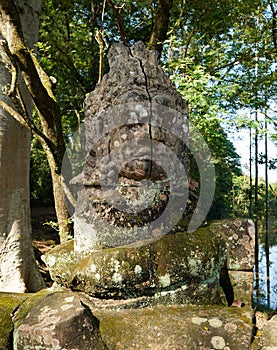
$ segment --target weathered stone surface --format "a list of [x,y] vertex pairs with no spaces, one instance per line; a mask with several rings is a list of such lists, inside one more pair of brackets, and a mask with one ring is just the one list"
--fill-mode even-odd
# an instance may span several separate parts
[[[110,71],[90,95],[85,100],[87,156],[82,174],[73,179],[72,183],[81,185],[78,197],[74,221],[75,239],[75,251],[88,252],[102,248],[131,244],[143,239],[155,239],[171,231],[181,218],[191,216],[195,207],[195,194],[189,194],[189,182],[186,174],[189,169],[188,142],[188,107],[170,80],[165,74],[159,64],[156,52],[147,50],[142,42],[138,42],[131,49],[121,44],[112,44],[108,56]],[[165,209],[170,204],[176,207],[171,209],[171,214],[159,222],[160,215],[168,213]]]
[[228,270],[237,270],[244,271],[253,270],[255,262],[254,250],[255,240],[255,229],[253,221],[249,219],[243,219],[227,220],[229,219],[215,222],[211,225],[212,230],[218,233],[220,232],[226,240],[228,258],[227,259],[227,266]]
[[[171,292],[178,290],[179,295],[178,299],[182,302],[211,303],[219,302],[219,272],[226,262],[226,255],[225,244],[221,236],[214,233],[208,228],[203,228],[191,233],[178,233],[165,236],[154,242],[142,242],[132,245],[96,251],[83,257],[75,256],[75,261],[70,261],[68,256],[72,257],[72,243],[57,247],[45,255],[44,259],[49,267],[51,275],[54,281],[77,290],[83,291],[93,296],[104,298],[126,298],[142,296],[154,296],[158,299],[167,296],[167,302]],[[210,293],[207,293],[210,287]]]
[[71,277],[77,263],[80,258],[78,258],[74,251],[74,240],[72,240],[58,245],[47,254],[41,257],[43,261],[45,261],[49,269],[52,279],[60,285],[67,287],[69,287],[72,277]]
[[277,315],[275,315],[267,322],[263,328],[262,333],[261,339],[263,345],[262,350],[276,350],[277,348]]
[[253,272],[247,271],[233,271],[231,270],[227,273],[229,273],[231,283],[233,288],[234,294],[234,300],[241,300],[241,302],[249,307],[251,307],[252,303],[253,287],[254,280],[254,276]]
[[[239,219],[229,220],[229,219],[212,222],[209,226],[212,231],[218,234],[221,234],[226,244],[227,254],[227,258],[226,271],[227,275],[222,282],[222,286],[226,288],[225,293],[227,296],[227,304],[231,305],[233,301],[237,301],[247,305],[252,305],[253,283],[254,276],[253,271],[255,260],[254,254],[255,232],[254,223],[248,219]],[[230,284],[228,287],[227,278]]]
[[184,306],[158,306],[149,308],[130,310],[104,310],[98,309],[92,310],[100,321],[100,332],[109,349],[128,349],[151,350],[155,349],[164,350],[210,350],[214,349],[231,350],[245,350],[250,348],[252,332],[252,312],[247,308],[235,308]]
[[[276,350],[277,315],[273,316],[269,321],[265,320],[261,326],[260,322],[252,344],[253,320],[253,311],[249,306],[239,307],[208,306],[158,305],[150,307],[130,308],[131,300],[112,300],[106,301],[89,297],[83,294],[78,294],[67,291],[59,291],[45,290],[35,294],[22,294],[0,293],[0,349],[44,350],[53,349],[59,350],[104,349],[114,350],[127,349],[150,350],[154,349],[169,350],[214,350],[218,349],[227,350]],[[65,339],[70,339],[69,344]],[[27,334],[31,335],[31,340]]]
[[0,293],[0,350],[6,350],[12,348],[12,335],[13,329],[12,314],[16,308],[29,296],[26,294],[4,293]]
[[38,349],[45,350],[51,349],[70,350],[92,350],[90,349],[100,350],[107,349],[101,338],[99,331],[99,322],[95,316],[93,316],[90,310],[82,304],[78,296],[70,292],[61,292],[49,293],[49,291],[42,291],[27,299],[18,309],[13,320],[14,324],[14,337],[13,342],[14,350]]
[[[142,241],[136,245],[103,250],[80,257],[73,252],[73,242],[57,247],[46,255],[44,259],[49,267],[53,280],[62,285],[84,291],[89,294],[106,298],[126,298],[142,296],[156,295],[158,301],[173,303],[174,302],[187,303],[200,302],[205,303],[210,301],[205,297],[205,287],[213,287],[214,302],[218,295],[216,291],[218,287],[217,278],[213,278],[220,270],[225,261],[229,262],[228,267],[236,266],[237,270],[226,269],[226,278],[221,280],[224,292],[228,294],[227,304],[231,305],[234,300],[238,300],[247,305],[251,305],[252,301],[253,284],[252,259],[253,255],[250,251],[253,241],[252,223],[247,219],[217,221],[194,233],[179,233],[166,236],[155,242]],[[244,248],[241,244],[230,244],[239,233],[251,238],[248,246]],[[218,269],[211,272],[212,265],[208,266],[202,259],[206,253],[211,255],[207,255],[208,259],[214,259],[222,262],[217,265]],[[219,244],[221,250],[215,250],[213,245],[220,236],[223,242]],[[238,261],[234,263],[236,256],[240,256],[242,260],[239,271]],[[200,258],[189,265],[188,258],[197,257]],[[249,265],[243,257],[243,252],[250,257]],[[197,268],[194,272],[192,267],[195,262]],[[201,263],[205,273],[200,268]],[[148,302],[153,306],[153,300]],[[206,280],[209,284],[201,283]],[[230,285],[226,287],[228,280]]]
[[255,335],[253,343],[251,345],[251,350],[277,350],[277,315],[275,315],[269,320],[267,320],[267,314],[259,311],[255,313],[255,325],[256,323],[255,331]]

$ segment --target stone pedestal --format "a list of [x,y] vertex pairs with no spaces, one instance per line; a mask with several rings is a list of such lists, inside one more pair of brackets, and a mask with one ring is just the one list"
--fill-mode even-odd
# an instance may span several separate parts
[[148,305],[153,305],[158,303],[171,304],[220,304],[219,283],[220,270],[226,265],[226,252],[224,240],[208,228],[203,228],[191,233],[182,233],[170,234],[152,242],[141,242],[126,246],[100,250],[87,255],[81,259],[78,254],[72,255],[73,244],[69,242],[54,249],[43,258],[49,267],[53,280],[60,284],[71,288],[75,290],[82,291],[94,297],[104,299],[125,299],[138,298],[134,303]]
[[[229,305],[236,301],[240,300],[242,305],[252,306],[254,256],[251,252],[254,248],[254,239],[253,222],[247,219],[218,221],[191,233],[185,232],[177,232],[173,234],[169,234],[153,241],[142,241],[126,246],[102,249],[83,255],[75,251],[73,241],[58,246],[44,256],[44,260],[49,268],[52,279],[58,284],[75,290],[82,291],[93,297],[107,300],[112,299],[129,300],[129,306],[154,305],[159,303],[168,304],[220,304],[220,284],[224,291]],[[248,260],[243,257],[247,254]]]

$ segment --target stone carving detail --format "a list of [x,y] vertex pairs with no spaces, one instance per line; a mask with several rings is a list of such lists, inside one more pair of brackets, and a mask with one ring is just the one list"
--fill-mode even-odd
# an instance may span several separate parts
[[[85,100],[86,127],[86,147],[88,152],[83,172],[71,182],[81,184],[83,189],[79,190],[75,216],[75,250],[81,252],[133,243],[142,239],[153,239],[163,235],[166,230],[170,231],[172,227],[171,218],[166,217],[165,221],[160,223],[159,218],[165,213],[173,192],[182,194],[177,185],[173,191],[169,172],[176,167],[176,158],[179,163],[175,175],[184,174],[184,181],[188,181],[186,173],[189,168],[189,160],[186,142],[188,136],[187,105],[158,64],[157,52],[146,50],[143,43],[139,42],[130,48],[118,43],[113,45],[108,54],[110,72],[104,76],[102,81]],[[180,206],[180,200],[176,199],[169,204]],[[190,210],[183,202],[183,209]],[[184,193],[183,197],[187,199],[189,193]],[[182,131],[171,132],[177,128]],[[152,222],[158,223],[149,227]],[[177,132],[182,136],[176,137]]]

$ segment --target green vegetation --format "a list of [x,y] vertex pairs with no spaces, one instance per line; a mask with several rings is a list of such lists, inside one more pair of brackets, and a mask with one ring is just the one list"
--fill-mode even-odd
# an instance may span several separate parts
[[[249,195],[249,179],[241,173],[239,158],[232,143],[227,136],[228,132],[246,128],[252,128],[252,135],[265,133],[265,121],[269,130],[274,130],[268,137],[276,138],[276,122],[273,117],[276,97],[276,55],[277,51],[276,34],[276,5],[271,1],[266,0],[244,1],[210,1],[206,4],[198,0],[192,0],[185,2],[178,0],[173,2],[162,0],[158,2],[141,1],[135,3],[128,0],[123,3],[109,1],[105,2],[85,0],[79,1],[69,0],[65,1],[47,0],[43,3],[41,17],[40,36],[37,55],[40,64],[54,82],[53,88],[61,113],[64,139],[68,140],[77,127],[83,120],[83,111],[82,106],[85,95],[93,89],[99,80],[100,66],[104,61],[104,71],[108,70],[106,59],[106,52],[111,43],[119,41],[130,44],[139,40],[161,51],[161,62],[180,92],[189,103],[190,111],[190,118],[203,135],[211,150],[216,168],[216,191],[213,205],[208,218],[221,218],[231,216],[249,216]],[[43,151],[34,137],[32,145],[32,167],[31,171],[32,199],[46,205],[54,201],[51,192],[51,176]],[[168,19],[168,28],[166,36],[154,31],[158,16],[164,16],[164,24]],[[258,184],[257,191],[259,200],[256,204],[256,212],[261,212],[265,196],[264,185]],[[256,113],[263,113],[263,121],[248,117],[249,112]],[[161,12],[160,6],[172,7],[170,15]],[[154,45],[153,35],[158,35],[165,40]],[[192,165],[192,176],[197,179],[197,172]],[[274,167],[274,160],[268,159],[268,166]],[[276,198],[272,197],[269,203],[276,206]],[[245,109],[245,116],[237,112]],[[254,199],[255,187],[250,191]]]

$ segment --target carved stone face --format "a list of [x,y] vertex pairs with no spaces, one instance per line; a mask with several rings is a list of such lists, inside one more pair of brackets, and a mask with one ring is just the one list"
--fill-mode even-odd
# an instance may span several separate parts
[[[131,48],[118,44],[113,45],[108,55],[110,71],[92,93],[85,100],[87,155],[82,178],[83,189],[79,193],[75,217],[75,249],[81,251],[94,249],[100,247],[130,244],[142,239],[151,239],[163,234],[165,228],[173,226],[169,218],[157,225],[148,226],[157,221],[166,210],[172,190],[178,192],[178,186],[172,187],[172,178],[186,172],[190,168],[186,141],[188,133],[187,106],[158,64],[156,52],[147,51],[142,43],[138,43]],[[188,179],[186,173],[183,182]],[[184,197],[189,197],[185,192]],[[176,162],[181,164],[176,166]]]

